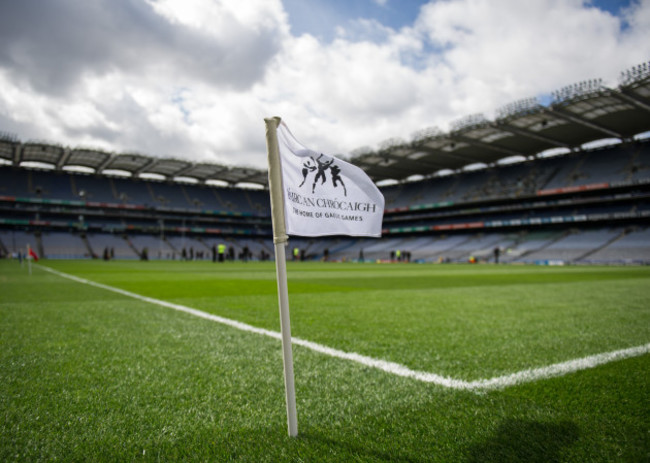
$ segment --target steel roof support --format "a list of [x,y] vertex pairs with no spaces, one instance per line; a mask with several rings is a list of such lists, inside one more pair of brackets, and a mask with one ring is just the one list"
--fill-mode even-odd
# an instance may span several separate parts
[[15,147],[13,155],[13,164],[14,166],[18,166],[22,160],[22,153],[23,147],[22,143],[18,143]]
[[[505,148],[500,147],[487,143],[467,137],[460,135],[451,135],[450,138],[459,141],[491,151],[497,152],[511,156],[526,156],[523,153]],[[484,162],[486,161],[480,160],[475,161],[478,162]]]
[[[428,151],[437,156],[440,156],[455,160],[458,160],[475,163],[476,162],[483,162],[483,161],[475,158],[464,155],[460,155],[456,153],[446,151],[439,149],[427,147],[422,147],[422,149]],[[452,169],[448,166],[443,166],[440,168],[447,169]]]
[[646,103],[641,101],[634,96],[626,93],[616,92],[611,95],[620,101],[631,104],[642,110],[647,111],[645,112],[650,112],[650,105]]
[[504,124],[498,124],[498,128],[503,130],[521,136],[554,145],[557,147],[563,147],[568,148],[569,146],[565,143],[553,138],[535,133],[527,129],[524,129],[512,126],[513,125],[502,123]]
[[599,131],[614,138],[623,139],[623,135],[615,131],[602,126],[577,115],[569,113],[563,110],[556,108],[551,108],[551,113],[559,117],[589,128]]
[[[141,174],[151,167],[158,163],[161,159],[153,159],[143,165],[139,168],[133,171],[132,172],[133,177],[139,176]],[[167,178],[166,174],[165,177]]]
[[72,150],[68,148],[65,148],[62,155],[60,157],[56,164],[56,170],[61,170],[63,166],[64,167],[68,160],[72,152]]
[[187,165],[179,170],[173,174],[172,173],[172,177],[177,177],[182,176],[188,171],[195,167],[194,166],[192,163],[187,163]]
[[102,173],[104,169],[106,169],[109,164],[115,159],[116,155],[116,154],[113,153],[108,156],[108,158],[98,165],[95,170],[96,170],[97,175],[98,174]]

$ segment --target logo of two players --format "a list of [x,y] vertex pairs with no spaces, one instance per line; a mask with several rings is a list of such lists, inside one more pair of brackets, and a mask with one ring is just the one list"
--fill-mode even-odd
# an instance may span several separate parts
[[321,154],[316,158],[311,156],[303,162],[303,166],[302,170],[303,180],[299,187],[302,187],[305,183],[310,173],[315,173],[315,174],[312,186],[312,193],[314,193],[319,180],[321,180],[321,185],[325,184],[327,179],[326,175],[326,171],[329,170],[331,175],[332,183],[335,188],[339,188],[339,184],[343,188],[344,196],[347,196],[346,186],[340,176],[341,170],[339,166],[334,164],[335,158],[329,158],[323,154]]

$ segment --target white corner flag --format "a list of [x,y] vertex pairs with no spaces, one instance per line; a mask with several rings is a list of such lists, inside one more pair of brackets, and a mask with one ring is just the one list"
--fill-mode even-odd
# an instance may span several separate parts
[[270,194],[282,339],[288,430],[289,435],[293,437],[298,435],[288,297],[285,248],[288,242],[288,235],[316,237],[316,236],[341,235],[368,237],[381,237],[384,206],[384,197],[369,177],[358,167],[333,157],[309,149],[299,143],[279,117],[265,118],[268,156]]
[[384,197],[369,177],[358,167],[341,160],[307,148],[298,142],[285,123],[280,121],[278,128],[279,151],[282,174],[284,210],[287,235],[312,236],[341,235],[377,237],[381,236],[384,207]]

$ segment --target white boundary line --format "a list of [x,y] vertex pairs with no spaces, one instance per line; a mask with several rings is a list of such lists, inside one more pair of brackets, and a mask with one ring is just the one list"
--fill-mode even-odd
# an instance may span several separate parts
[[[398,376],[410,378],[423,382],[430,383],[457,390],[484,391],[500,389],[526,383],[565,375],[615,361],[650,353],[650,343],[630,348],[584,357],[542,367],[520,371],[512,374],[472,381],[468,381],[450,378],[431,373],[413,370],[403,365],[362,355],[357,353],[343,351],[312,342],[293,337],[291,343],[329,356],[355,362],[365,366],[378,369]],[[58,271],[42,265],[37,265],[42,269],[61,277],[116,293],[145,302],[175,310],[229,326],[243,331],[266,336],[280,340],[281,333],[255,327],[241,322],[211,314],[189,307],[141,295]]]

